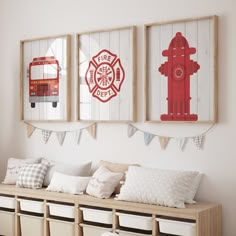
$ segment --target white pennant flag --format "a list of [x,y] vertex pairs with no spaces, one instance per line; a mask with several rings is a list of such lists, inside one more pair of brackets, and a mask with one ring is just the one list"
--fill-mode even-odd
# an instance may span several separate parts
[[79,146],[81,138],[82,132],[82,130],[77,130],[76,133],[76,141]]
[[43,139],[45,144],[47,143],[51,135],[52,131],[46,130],[42,130]]
[[200,136],[196,136],[192,138],[194,142],[197,147],[197,148],[202,149],[203,141],[203,135],[198,135]]
[[95,139],[96,139],[96,123],[94,123],[94,124],[86,128],[86,129],[91,136]]
[[60,145],[63,145],[65,139],[66,133],[66,131],[61,131],[63,132],[56,132],[57,138],[59,142]]
[[149,145],[152,140],[154,137],[154,135],[146,132],[144,132],[144,140],[146,145]]
[[137,128],[131,125],[128,125],[128,137],[132,137],[137,130]]
[[185,147],[187,140],[187,138],[179,138],[178,141],[178,145],[180,150],[183,151]]
[[159,139],[160,145],[162,150],[165,150],[167,145],[168,145],[170,138],[168,137],[160,136]]
[[35,130],[37,128],[29,124],[27,124],[27,135],[29,139]]

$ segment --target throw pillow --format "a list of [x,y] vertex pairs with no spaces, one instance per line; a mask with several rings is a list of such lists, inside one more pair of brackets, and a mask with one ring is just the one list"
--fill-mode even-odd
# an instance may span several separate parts
[[[110,172],[122,173],[124,174],[121,180],[122,181],[126,180],[125,179],[125,174],[127,171],[130,165],[131,166],[140,166],[137,164],[124,164],[111,162],[103,160],[101,160],[99,164],[101,166],[105,166],[108,170],[112,171]],[[116,194],[120,193],[121,184],[120,184],[116,187],[115,192]]]
[[92,177],[88,184],[86,191],[88,194],[99,198],[109,198],[112,194],[119,183],[124,174],[120,173],[116,173],[109,171],[106,167],[102,166],[100,166],[95,172]]
[[81,163],[71,163],[54,162],[54,163],[50,165],[46,174],[43,184],[43,186],[47,186],[49,185],[52,178],[54,172],[56,171],[67,175],[78,176],[90,176],[91,168],[91,162]]
[[3,184],[8,184],[12,185],[16,184],[17,178],[20,171],[20,168],[21,164],[40,163],[42,158],[29,158],[25,159],[13,158],[9,158],[8,160],[6,174],[4,179]]
[[51,191],[68,193],[77,194],[81,194],[85,191],[89,181],[91,177],[74,176],[68,175],[61,173],[55,171],[52,178],[50,183],[46,190]]
[[43,183],[44,178],[46,174],[49,164],[50,163],[46,160],[42,160],[42,162],[38,164],[23,164],[21,165],[19,174],[17,179],[16,186],[19,187],[30,188],[34,189],[41,188]]
[[197,203],[194,200],[194,198],[198,189],[201,180],[203,175],[202,173],[199,173],[194,179],[189,189],[189,190],[186,195],[185,202],[186,203],[192,204],[193,203]]
[[154,204],[171,207],[184,208],[185,206],[185,200],[190,187],[192,184],[195,178],[199,173],[195,171],[180,171],[174,170],[154,169],[141,167],[137,167],[131,166],[128,170],[125,182],[118,197],[118,200],[123,200],[128,201],[145,203]]

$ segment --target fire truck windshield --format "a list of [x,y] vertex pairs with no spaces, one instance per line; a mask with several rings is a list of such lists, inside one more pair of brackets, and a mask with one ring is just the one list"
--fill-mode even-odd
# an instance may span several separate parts
[[35,65],[31,67],[31,72],[30,77],[32,80],[45,79],[53,79],[57,78],[57,65],[55,64],[45,64],[43,65]]

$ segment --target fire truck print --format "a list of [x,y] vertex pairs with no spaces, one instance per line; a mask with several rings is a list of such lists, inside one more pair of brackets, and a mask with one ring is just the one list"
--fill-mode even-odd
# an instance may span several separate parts
[[112,98],[116,96],[120,92],[122,84],[125,78],[125,72],[122,66],[119,58],[114,54],[109,51],[104,49],[100,51],[97,55],[94,56],[90,62],[85,76],[85,80],[88,86],[89,90],[93,97],[97,98],[100,101],[104,103],[109,101]]
[[163,50],[162,55],[169,59],[159,67],[159,72],[164,75],[168,78],[168,95],[167,99],[168,109],[168,114],[161,114],[160,120],[165,121],[197,121],[199,115],[195,114],[190,114],[190,102],[191,98],[190,93],[190,76],[197,72],[200,68],[200,65],[196,61],[190,60],[190,55],[196,53],[196,48],[190,48],[187,39],[179,32],[177,32],[174,38],[170,42],[168,50]]
[[29,79],[29,101],[31,105],[31,108],[35,108],[36,104],[36,103],[47,102],[52,103],[52,108],[56,108],[59,101],[59,74],[60,68],[58,60],[53,56],[48,56],[50,57],[41,57],[33,58],[33,60],[29,65],[29,69],[28,73]]

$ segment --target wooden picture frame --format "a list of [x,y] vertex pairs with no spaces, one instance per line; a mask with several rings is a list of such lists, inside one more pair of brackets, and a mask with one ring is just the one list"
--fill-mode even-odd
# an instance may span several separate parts
[[217,44],[218,24],[218,16],[209,16],[205,17],[148,24],[144,26],[145,36],[145,122],[174,122],[213,123],[217,122],[217,64],[218,48]]
[[21,75],[20,73],[21,81],[21,119],[25,121],[38,121],[42,122],[47,121],[69,121],[71,118],[71,96],[70,92],[71,80],[71,35],[60,35],[56,36],[35,39],[23,40],[20,43],[20,59]]
[[119,122],[136,121],[136,27],[134,26],[89,32],[77,34],[78,58],[78,120],[83,121],[110,122]]

